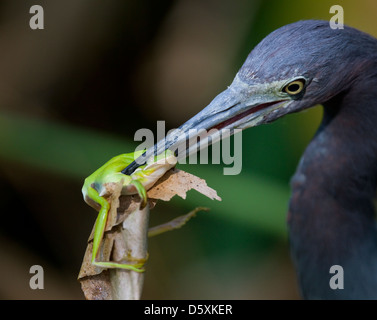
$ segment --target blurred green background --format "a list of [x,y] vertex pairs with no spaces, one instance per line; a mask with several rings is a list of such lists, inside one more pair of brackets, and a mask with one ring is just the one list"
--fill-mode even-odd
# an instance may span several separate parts
[[[132,151],[140,143],[132,141],[135,131],[140,128],[156,129],[156,120],[165,120],[168,129],[177,127],[204,107],[230,83],[251,49],[270,32],[285,24],[304,19],[331,19],[329,8],[335,4],[343,5],[345,23],[377,36],[377,2],[372,0],[353,1],[245,0],[236,1],[224,0],[140,0],[136,1],[116,0],[15,1],[0,1],[0,189],[1,193],[0,256],[0,299],[82,299],[83,295],[76,279],[96,213],[82,201],[81,188],[84,178],[114,155]],[[151,213],[151,225],[158,224],[199,206],[208,206],[212,211],[200,214],[183,228],[151,239],[143,299],[299,299],[293,266],[290,260],[285,218],[289,196],[289,181],[301,155],[320,122],[322,108],[314,108],[306,112],[288,116],[272,124],[247,130],[243,134],[243,170],[239,176],[223,176],[222,165],[182,165],[178,167],[206,179],[223,199],[221,203],[209,200],[191,190],[186,200],[176,199],[168,203],[160,202]],[[29,26],[31,4],[43,5],[45,13],[45,29],[32,31]],[[45,274],[45,290],[30,290],[30,267],[35,264],[43,266]]]

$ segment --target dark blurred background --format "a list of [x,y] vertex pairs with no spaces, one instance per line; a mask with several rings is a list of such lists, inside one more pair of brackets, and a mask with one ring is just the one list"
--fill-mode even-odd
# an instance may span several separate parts
[[[140,142],[133,142],[134,132],[141,127],[156,130],[156,120],[165,120],[167,129],[177,127],[209,103],[213,97],[229,85],[251,49],[266,35],[280,26],[302,19],[331,19],[329,8],[335,4],[343,5],[345,23],[377,36],[377,2],[372,0],[348,1],[208,0],[140,0],[136,1],[116,0],[15,1],[0,1],[0,184],[1,213],[0,234],[0,299],[83,299],[77,277],[87,240],[97,213],[83,202],[81,192],[84,178],[114,155],[132,151]],[[200,176],[224,198],[220,204],[209,200],[191,190],[186,200],[176,199],[168,203],[160,202],[151,213],[151,224],[156,225],[199,206],[208,206],[212,211],[200,214],[181,229],[151,239],[143,299],[299,299],[293,267],[290,260],[285,218],[289,194],[289,180],[305,147],[315,132],[321,117],[321,108],[314,108],[304,113],[288,116],[272,124],[247,130],[243,135],[243,170],[239,176],[223,176],[222,165],[181,165],[180,168]],[[34,3],[44,7],[45,30],[31,30],[29,9]],[[44,290],[31,290],[29,285],[31,265],[41,265],[44,269]]]

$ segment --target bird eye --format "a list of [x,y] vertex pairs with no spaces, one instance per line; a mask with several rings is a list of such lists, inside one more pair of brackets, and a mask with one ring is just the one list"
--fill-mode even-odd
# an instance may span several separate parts
[[293,81],[287,85],[282,90],[290,95],[296,95],[301,92],[304,88],[305,82],[302,78],[298,80]]

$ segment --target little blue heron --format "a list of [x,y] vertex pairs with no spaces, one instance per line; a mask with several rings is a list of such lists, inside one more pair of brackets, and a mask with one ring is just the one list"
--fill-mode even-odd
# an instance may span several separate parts
[[[146,157],[185,142],[189,129],[242,129],[271,122],[287,114],[301,111],[319,104],[323,104],[324,114],[321,125],[301,158],[296,172],[291,181],[292,193],[287,217],[292,258],[297,271],[300,290],[304,299],[377,299],[377,236],[374,201],[377,187],[377,40],[369,35],[350,27],[332,30],[326,21],[307,20],[286,25],[271,33],[252,50],[230,86],[216,97],[208,106],[170,135],[146,152]],[[330,269],[333,265],[342,267],[344,274],[343,288],[332,288]],[[124,173],[130,173],[143,162],[137,161],[125,169]]]

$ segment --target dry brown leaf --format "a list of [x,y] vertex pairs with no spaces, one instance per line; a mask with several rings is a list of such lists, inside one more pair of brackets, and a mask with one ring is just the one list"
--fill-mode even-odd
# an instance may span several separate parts
[[[93,241],[89,241],[86,250],[82,264],[79,274],[78,279],[99,274],[104,270],[103,268],[96,266],[91,263],[93,246]],[[114,245],[114,241],[116,241],[117,234],[116,230],[110,232],[106,232],[102,240],[98,255],[99,255],[99,261],[110,261],[111,252]]]
[[112,294],[110,278],[108,270],[104,270],[103,272],[99,274],[94,277],[88,277],[80,280],[82,290],[86,299],[89,300],[112,300]]
[[186,194],[189,190],[194,189],[199,192],[211,199],[221,201],[221,198],[217,195],[217,191],[207,186],[207,184],[205,180],[184,171],[174,168],[166,173],[147,193],[149,198],[158,199],[165,201],[169,201],[173,196],[177,195],[184,199],[186,198]]

